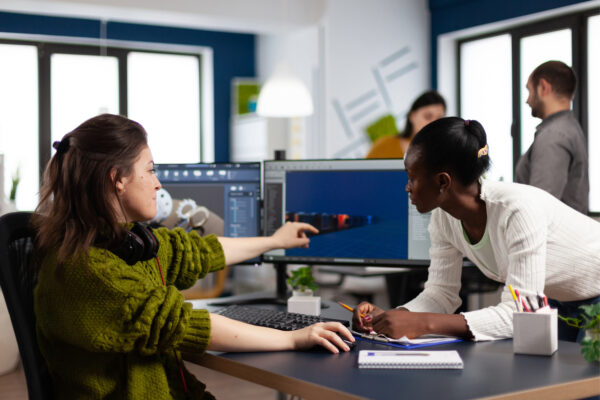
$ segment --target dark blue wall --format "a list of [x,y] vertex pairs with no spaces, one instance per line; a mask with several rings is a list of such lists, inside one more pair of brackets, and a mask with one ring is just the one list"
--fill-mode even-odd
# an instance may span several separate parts
[[437,43],[438,35],[463,29],[544,11],[583,2],[587,0],[429,0],[429,5],[431,16],[431,45],[432,87],[437,89]]
[[[233,77],[253,77],[255,73],[255,35],[147,25],[126,23],[108,22],[106,31],[107,39],[202,46],[213,48],[215,151],[215,161],[229,161],[229,140],[231,101],[231,82]],[[76,37],[99,38],[101,21],[97,20],[0,12],[0,32],[53,35]]]

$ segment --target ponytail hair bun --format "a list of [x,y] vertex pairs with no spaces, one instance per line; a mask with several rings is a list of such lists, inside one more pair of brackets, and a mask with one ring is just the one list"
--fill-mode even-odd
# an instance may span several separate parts
[[487,143],[487,136],[482,125],[477,120],[466,120],[456,117],[445,117],[432,122],[423,128],[412,140],[410,146],[419,148],[426,168],[433,173],[445,170],[452,172],[463,185],[469,185],[478,180],[490,167],[489,147]]

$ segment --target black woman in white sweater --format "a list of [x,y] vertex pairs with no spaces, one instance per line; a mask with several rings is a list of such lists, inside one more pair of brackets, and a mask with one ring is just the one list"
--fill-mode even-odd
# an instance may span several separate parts
[[[420,213],[433,211],[429,229],[431,240],[429,274],[424,290],[414,299],[395,309],[385,311],[369,303],[361,303],[354,311],[354,329],[372,330],[395,338],[406,336],[411,338],[430,333],[453,335],[478,340],[492,340],[513,337],[512,313],[517,309],[507,286],[511,285],[525,294],[545,293],[561,316],[578,317],[580,305],[600,302],[600,223],[576,211],[541,189],[521,184],[487,181],[481,177],[491,165],[485,131],[479,122],[449,116],[431,123],[414,137],[404,162],[410,179],[405,189]],[[489,278],[505,284],[499,304],[475,311],[453,314],[460,304],[462,257],[467,257]],[[559,321],[559,339],[579,341],[584,333]]]

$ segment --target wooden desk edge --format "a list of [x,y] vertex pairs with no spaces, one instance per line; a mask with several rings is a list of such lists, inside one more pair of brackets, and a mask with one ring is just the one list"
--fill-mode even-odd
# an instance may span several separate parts
[[185,354],[184,359],[195,364],[264,386],[269,387],[284,393],[300,396],[301,398],[322,399],[330,400],[332,398],[344,400],[365,400],[365,398],[297,379],[263,370],[236,362],[220,356],[208,353],[203,354]]
[[520,391],[494,396],[482,398],[479,400],[497,400],[501,399],[506,400],[553,400],[576,399],[598,395],[600,394],[600,377],[593,377],[570,382],[527,390]]

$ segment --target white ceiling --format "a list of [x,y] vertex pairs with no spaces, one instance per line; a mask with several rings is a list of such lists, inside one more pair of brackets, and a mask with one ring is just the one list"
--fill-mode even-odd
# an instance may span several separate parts
[[0,10],[41,14],[100,19],[116,21],[145,23],[206,29],[254,33],[277,33],[316,25],[324,14],[327,0],[160,0],[0,0]]

